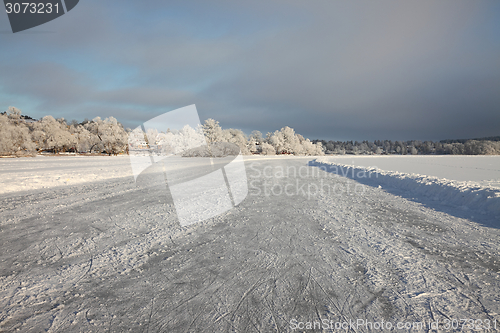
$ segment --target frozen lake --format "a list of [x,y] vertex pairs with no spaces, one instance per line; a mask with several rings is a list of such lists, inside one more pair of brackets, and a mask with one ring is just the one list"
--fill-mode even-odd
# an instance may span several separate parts
[[419,174],[452,180],[465,181],[472,181],[487,184],[500,184],[500,156],[464,156],[460,155],[416,156],[409,155],[403,156],[390,155],[384,156],[367,156],[345,155],[337,155],[335,156],[327,156],[326,159],[330,161],[342,164],[366,167],[371,166],[375,166],[382,170],[402,172],[412,174]]
[[[153,169],[147,170],[135,184],[127,157],[39,157],[32,159],[0,159],[3,192],[0,199],[0,332],[290,332],[301,323],[328,321],[342,323],[357,320],[392,323],[425,323],[464,318],[474,318],[486,333],[486,323],[500,325],[500,227],[496,216],[429,201],[425,198],[410,197],[343,177],[336,177],[310,164],[312,157],[266,157],[250,156],[245,161],[249,191],[247,198],[234,208],[208,220],[186,227],[180,227],[173,200],[161,181],[165,177]],[[481,167],[486,159],[465,157],[452,164],[434,157],[419,161],[441,161],[433,167],[454,169],[463,160],[463,167]],[[185,164],[179,159],[179,175],[187,177],[199,171],[206,160],[189,159]],[[387,168],[398,163],[402,167],[418,159],[382,157],[358,161],[387,161]],[[275,176],[281,170],[299,170],[284,176]],[[355,332],[373,331],[360,325]],[[419,329],[400,329],[401,332],[415,332]],[[354,157],[342,157],[348,164]]]
[[[0,170],[1,182],[0,193],[4,193],[78,184],[106,179],[126,177],[133,177],[128,156],[94,156],[90,157],[74,156],[38,156],[34,158],[0,158]],[[460,181],[470,181],[491,186],[500,187],[500,156],[372,156],[336,155],[321,158],[336,163],[365,167],[375,166],[382,170],[395,171],[412,174],[418,174]],[[256,161],[266,159],[282,159],[287,157],[279,156],[244,156],[245,161]],[[312,160],[312,157],[297,157]]]

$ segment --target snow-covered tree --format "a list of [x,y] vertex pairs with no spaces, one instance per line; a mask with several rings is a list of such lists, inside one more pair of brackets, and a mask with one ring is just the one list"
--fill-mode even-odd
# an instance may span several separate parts
[[296,134],[294,130],[287,126],[278,131],[273,132],[275,133],[268,133],[266,141],[273,146],[277,154],[285,154],[308,155],[324,155],[322,145],[319,141],[317,144],[311,143],[309,139],[305,139],[302,135]]
[[95,143],[99,142],[97,136],[93,135],[81,124],[74,123],[70,125],[69,132],[74,136],[76,143],[75,147],[77,152],[89,152],[91,148]]
[[253,130],[249,138],[249,142],[250,141],[254,143],[259,144],[263,142],[263,137],[261,132],[257,130]]
[[99,117],[95,117],[92,121],[85,124],[84,126],[90,133],[89,140],[91,144],[90,152],[95,151],[105,151],[108,155],[117,154],[122,151],[126,150],[128,136],[122,125],[113,117],[110,117],[103,120]]
[[69,131],[65,122],[58,121],[51,116],[45,116],[38,122],[33,125],[32,137],[36,144],[39,150],[49,150],[57,153],[68,149],[76,145],[76,140]]
[[122,125],[113,117],[109,117],[104,120],[101,127],[101,138],[103,143],[104,149],[109,155],[113,154],[116,155],[121,152],[125,151],[127,144],[127,134],[124,129]]
[[241,130],[233,129],[226,129],[228,130],[223,130],[222,135],[223,142],[227,142],[236,144],[240,149],[242,154],[246,155],[249,154],[249,150],[247,146],[248,141],[245,135]]
[[17,117],[11,117],[11,114],[8,115],[4,114],[0,114],[0,155],[8,155],[15,154],[19,156],[31,154],[35,151],[36,146],[32,141],[30,135],[29,130],[24,123],[20,123],[16,122]]
[[159,139],[159,134],[157,129],[153,129],[151,128],[146,130],[146,137],[149,145],[156,145]]
[[[20,120],[21,116],[21,110],[15,107],[11,106],[9,106],[7,112],[7,114],[9,118],[10,119],[15,120],[13,121]],[[18,122],[14,122],[16,123]]]
[[261,154],[264,155],[275,155],[276,153],[276,151],[272,145],[266,142],[264,142],[260,145],[261,147]]
[[304,139],[301,143],[304,155],[320,156],[324,155],[324,150],[321,142],[313,143],[308,139]]
[[276,152],[276,153],[280,154],[287,153],[291,153],[291,151],[290,142],[286,141],[282,132],[277,130],[272,134],[268,133],[267,137],[267,142],[272,145]]
[[224,141],[223,138],[222,128],[220,127],[219,122],[211,118],[208,118],[203,125],[203,130],[205,134],[205,135],[209,145],[213,142],[220,142]]
[[248,140],[248,149],[250,153],[258,153],[260,150],[260,145],[262,144],[263,140],[262,134],[260,131],[254,130],[251,134]]

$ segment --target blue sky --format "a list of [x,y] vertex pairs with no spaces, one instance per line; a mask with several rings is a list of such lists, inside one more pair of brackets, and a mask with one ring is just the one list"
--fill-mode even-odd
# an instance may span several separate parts
[[180,107],[196,103],[201,119],[214,118],[224,127],[240,128],[249,133],[253,128],[265,133],[288,125],[307,137],[340,140],[408,139],[433,140],[500,135],[500,1],[301,1],[297,0],[239,1],[112,1],[82,0],[73,10],[58,19],[24,32],[12,34],[5,11],[0,16],[0,110],[12,105],[35,118],[49,115],[73,119],[114,116],[127,127],[134,127],[155,116]]

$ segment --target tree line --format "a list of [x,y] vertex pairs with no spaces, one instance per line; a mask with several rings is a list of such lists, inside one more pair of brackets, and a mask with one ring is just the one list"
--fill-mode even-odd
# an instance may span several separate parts
[[335,141],[313,140],[313,142],[322,143],[326,154],[360,154],[415,155],[419,154],[454,155],[496,155],[500,154],[500,141],[495,139],[500,137],[490,137],[492,138],[464,140],[444,140],[439,142],[414,140],[406,141],[376,140],[372,142],[368,141],[364,141],[360,142],[356,141]]
[[444,140],[439,142],[414,140],[406,141],[376,140],[372,142],[310,140],[295,132],[293,128],[287,126],[263,136],[261,132],[255,130],[248,136],[239,129],[222,129],[218,121],[209,118],[199,128],[193,129],[187,126],[179,130],[168,130],[163,132],[153,128],[144,133],[140,127],[134,130],[126,129],[113,117],[103,119],[99,117],[81,122],[74,121],[68,122],[63,118],[56,119],[51,116],[46,116],[38,120],[22,115],[20,110],[10,106],[7,111],[0,114],[0,156],[28,156],[43,152],[59,153],[66,152],[116,155],[122,153],[129,153],[129,149],[142,149],[149,150],[162,148],[163,152],[176,154],[181,152],[185,156],[214,156],[223,155],[232,148],[227,143],[238,147],[242,154],[257,154],[268,155],[283,154],[306,155],[343,154],[386,154],[413,155],[422,154],[485,155],[500,154],[500,137],[469,140]]
[[136,149],[151,150],[160,147],[168,153],[181,153],[185,156],[212,156],[216,150],[230,149],[225,143],[230,143],[238,147],[242,154],[262,154],[266,155],[277,154],[312,155],[323,155],[323,148],[321,143],[314,143],[297,133],[291,127],[285,127],[264,137],[259,131],[255,131],[249,136],[239,129],[222,129],[217,120],[209,119],[199,128],[193,129],[187,126],[179,130],[169,130],[164,133],[153,128],[144,133],[140,127],[134,130],[124,128],[113,116],[103,120],[99,117],[81,122],[73,121],[69,123],[63,118],[56,119],[51,116],[46,116],[38,120],[22,115],[20,110],[14,107],[9,107],[7,111],[0,114],[0,156],[28,156],[43,152],[58,153],[64,152],[83,153],[93,153],[113,155],[121,153],[129,153],[130,149]]

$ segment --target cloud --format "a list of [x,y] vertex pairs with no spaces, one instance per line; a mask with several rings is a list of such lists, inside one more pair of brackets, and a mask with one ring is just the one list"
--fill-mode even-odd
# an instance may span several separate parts
[[104,2],[89,0],[42,29],[52,29],[57,33],[36,35],[0,35],[0,42],[10,51],[1,53],[0,87],[5,94],[38,102],[38,113],[67,112],[66,118],[80,118],[84,115],[114,116],[124,123],[133,124],[171,109],[196,103],[201,117],[219,119],[224,127],[270,131],[289,125],[308,137],[357,140],[385,138],[392,139],[435,139],[497,135],[500,123],[498,108],[500,41],[497,35],[499,6],[486,2],[454,1],[432,1],[402,2],[398,1],[316,2],[274,0],[237,3],[227,0],[218,0],[209,4],[204,1],[150,1],[147,5],[114,1]]
[[155,87],[132,87],[130,88],[125,88],[99,92],[95,99],[101,102],[107,102],[113,104],[125,104],[133,106],[147,106],[164,107],[167,105],[188,103],[193,97],[190,91],[172,90]]
[[76,72],[65,67],[65,66],[52,63],[43,62],[39,63],[29,63],[21,66],[9,64],[5,64],[0,67],[1,74],[0,79],[4,92],[14,95],[23,95],[39,103],[40,107],[46,110],[50,110],[54,108],[62,108],[86,101],[92,96],[91,82],[85,74]]

